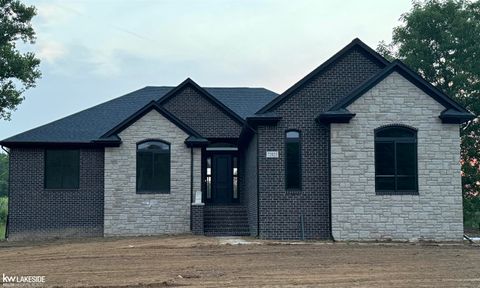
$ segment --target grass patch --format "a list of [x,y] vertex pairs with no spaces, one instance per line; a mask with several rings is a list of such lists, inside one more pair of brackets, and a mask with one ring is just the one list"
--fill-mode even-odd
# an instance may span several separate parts
[[0,197],[0,239],[4,239],[5,233],[5,229],[7,216],[8,210],[8,198],[6,197]]
[[3,240],[5,237],[5,230],[6,226],[5,223],[0,223],[0,240]]
[[464,223],[464,227],[467,229],[476,229],[480,230],[480,196],[475,196],[465,197],[465,195],[463,201]]

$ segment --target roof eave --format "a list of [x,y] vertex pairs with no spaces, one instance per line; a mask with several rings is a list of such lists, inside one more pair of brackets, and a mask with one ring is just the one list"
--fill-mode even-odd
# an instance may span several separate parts
[[11,148],[33,148],[37,147],[48,148],[92,148],[113,147],[117,147],[121,145],[121,141],[102,141],[80,142],[49,142],[41,141],[43,142],[37,141],[38,142],[32,141],[0,141],[0,146]]
[[333,111],[329,111],[322,113],[318,116],[317,115],[316,121],[319,123],[327,124],[334,123],[349,123],[352,118],[357,114],[353,113],[352,113],[345,109],[341,109],[343,110]]
[[200,137],[190,136],[185,140],[185,144],[190,148],[199,147],[206,147],[210,142],[210,141],[204,138]]
[[445,109],[439,116],[439,117],[442,121],[442,123],[449,124],[461,124],[469,121],[474,119],[476,116],[471,113],[467,112],[469,113],[455,111],[451,109]]

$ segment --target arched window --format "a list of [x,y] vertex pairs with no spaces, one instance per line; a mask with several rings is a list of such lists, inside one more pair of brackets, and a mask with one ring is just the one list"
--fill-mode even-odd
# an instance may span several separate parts
[[377,194],[381,195],[418,194],[417,158],[417,141],[416,130],[402,126],[386,126],[375,130],[375,185]]
[[286,131],[285,137],[285,141],[286,151],[285,161],[286,189],[301,189],[301,161],[300,132],[295,130]]
[[170,148],[170,144],[166,142],[158,140],[147,140],[137,144],[137,193],[141,194],[166,193],[170,193],[170,161],[171,155]]

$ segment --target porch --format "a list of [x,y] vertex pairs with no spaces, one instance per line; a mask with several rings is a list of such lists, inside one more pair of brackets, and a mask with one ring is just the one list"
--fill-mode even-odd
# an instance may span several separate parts
[[[242,156],[234,140],[228,141],[223,140],[214,142],[202,149],[202,191],[196,191],[195,200],[192,204],[192,230],[194,234],[201,234],[211,236],[250,236],[249,222],[246,204],[242,195],[241,174]],[[201,201],[198,199],[201,192]]]

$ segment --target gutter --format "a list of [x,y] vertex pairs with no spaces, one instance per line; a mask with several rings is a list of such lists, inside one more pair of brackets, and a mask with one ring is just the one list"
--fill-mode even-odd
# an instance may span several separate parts
[[45,148],[56,148],[60,147],[65,148],[65,147],[74,148],[85,148],[108,147],[119,147],[122,141],[101,141],[79,142],[18,142],[4,141],[0,141],[0,145],[10,148],[36,148],[40,147]]

